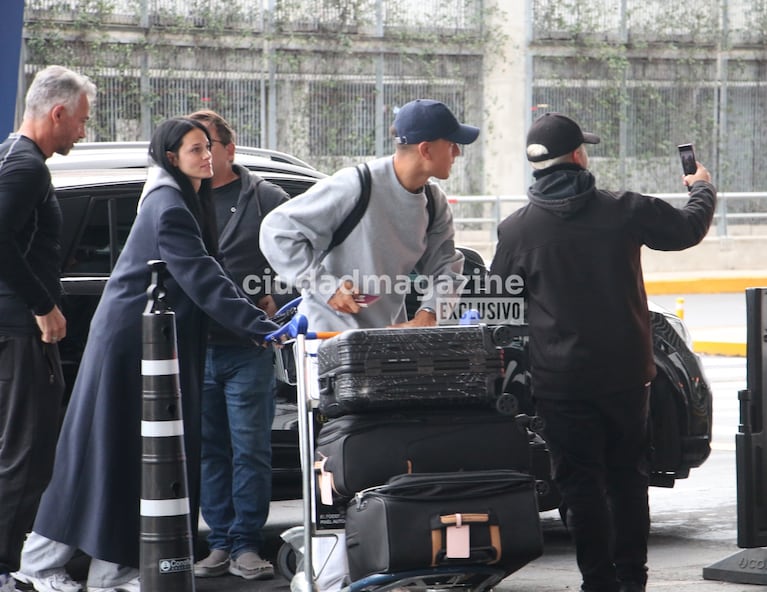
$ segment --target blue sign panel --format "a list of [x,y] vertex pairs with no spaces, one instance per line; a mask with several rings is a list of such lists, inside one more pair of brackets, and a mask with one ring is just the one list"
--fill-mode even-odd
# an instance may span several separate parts
[[14,130],[16,101],[22,40],[24,5],[24,0],[3,0],[3,15],[0,21],[0,55],[4,57],[0,61],[0,141]]

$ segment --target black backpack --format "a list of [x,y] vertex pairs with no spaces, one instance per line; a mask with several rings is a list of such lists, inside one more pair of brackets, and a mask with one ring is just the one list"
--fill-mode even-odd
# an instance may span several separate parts
[[[360,196],[353,209],[340,225],[334,232],[330,244],[324,252],[323,257],[328,254],[331,250],[343,242],[360,221],[366,210],[370,200],[371,187],[372,183],[370,170],[366,163],[362,163],[356,167],[357,173],[360,179],[362,188]],[[434,216],[434,199],[430,184],[427,182],[424,187],[424,190],[427,200],[426,206],[428,214],[428,218],[427,233],[431,228]]]

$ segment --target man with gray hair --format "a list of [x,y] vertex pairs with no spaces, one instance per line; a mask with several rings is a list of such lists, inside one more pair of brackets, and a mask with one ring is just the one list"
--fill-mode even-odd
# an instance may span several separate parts
[[96,92],[94,84],[86,77],[59,66],[49,66],[37,74],[26,95],[26,107],[21,127],[0,145],[0,410],[0,529],[0,592],[10,592],[16,589],[11,573],[17,570],[25,535],[31,528],[40,498],[50,478],[58,431],[64,385],[57,343],[66,336],[66,321],[60,309],[61,287],[59,278],[61,269],[60,241],[62,217],[45,160],[54,153],[67,154],[75,143],[85,136],[85,127]]

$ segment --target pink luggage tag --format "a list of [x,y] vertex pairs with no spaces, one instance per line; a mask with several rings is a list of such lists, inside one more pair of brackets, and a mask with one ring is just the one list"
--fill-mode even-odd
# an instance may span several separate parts
[[332,493],[333,489],[333,477],[331,473],[325,471],[325,464],[328,458],[324,456],[320,461],[315,461],[315,470],[319,471],[317,478],[318,486],[319,484],[320,500],[322,505],[333,506],[333,497]]
[[469,524],[463,524],[461,514],[456,514],[456,522],[455,526],[448,526],[446,529],[446,558],[470,558],[470,528]]

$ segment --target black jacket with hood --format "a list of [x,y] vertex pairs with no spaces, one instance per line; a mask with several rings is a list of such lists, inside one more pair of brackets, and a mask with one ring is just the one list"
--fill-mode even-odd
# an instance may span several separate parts
[[499,225],[497,250],[489,272],[502,277],[517,274],[524,280],[530,338],[529,346],[533,393],[538,398],[589,398],[640,386],[652,380],[655,375],[649,315],[641,265],[641,247],[670,251],[682,250],[697,244],[705,237],[712,220],[716,202],[716,190],[711,184],[700,181],[691,186],[688,202],[680,209],[661,199],[632,192],[613,193],[597,189],[593,174],[577,165],[565,164],[535,172],[536,181],[528,190],[529,204],[514,212]]

